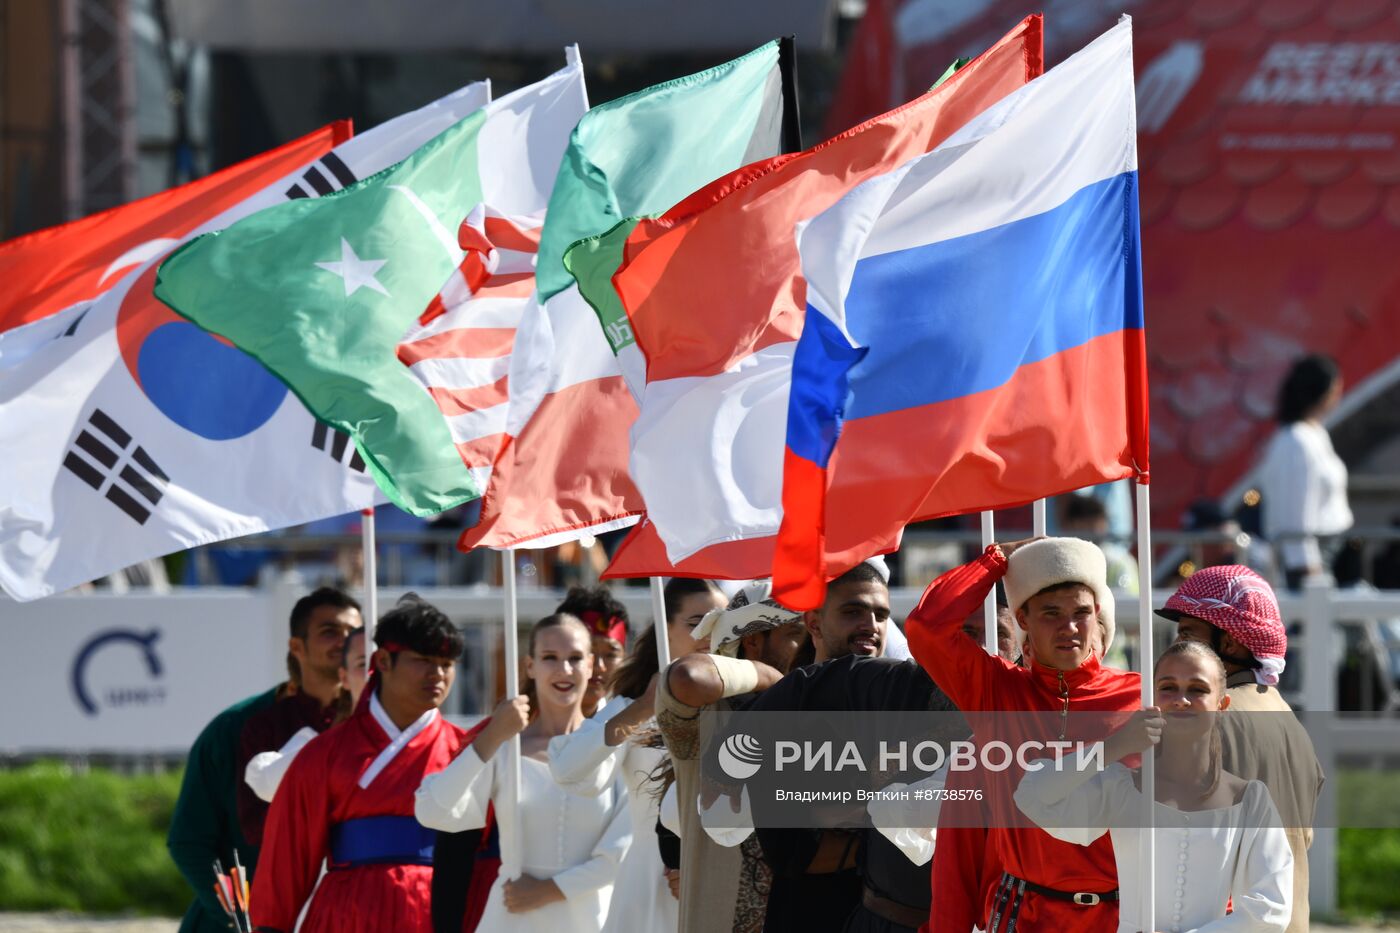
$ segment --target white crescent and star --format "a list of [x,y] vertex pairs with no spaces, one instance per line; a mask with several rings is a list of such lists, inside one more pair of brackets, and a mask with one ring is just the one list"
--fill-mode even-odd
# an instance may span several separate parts
[[339,261],[320,262],[314,263],[317,267],[341,277],[343,281],[346,297],[350,297],[362,287],[369,288],[389,297],[389,292],[376,277],[377,272],[388,262],[384,259],[360,259],[346,238],[341,237],[341,257]]

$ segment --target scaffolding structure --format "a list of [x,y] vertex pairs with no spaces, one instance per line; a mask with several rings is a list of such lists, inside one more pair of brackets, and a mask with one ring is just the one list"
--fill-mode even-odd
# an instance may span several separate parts
[[62,184],[64,217],[70,220],[125,203],[135,197],[137,146],[130,0],[55,0],[62,44],[59,58],[62,132]]

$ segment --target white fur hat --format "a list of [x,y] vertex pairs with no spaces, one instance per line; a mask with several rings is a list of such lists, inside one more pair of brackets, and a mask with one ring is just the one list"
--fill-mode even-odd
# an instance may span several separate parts
[[1004,582],[1009,606],[1014,610],[1023,606],[1027,600],[1042,590],[1063,583],[1079,583],[1089,587],[1094,593],[1099,606],[1099,617],[1105,629],[1104,653],[1111,647],[1115,633],[1114,599],[1107,582],[1106,558],[1101,549],[1092,543],[1078,538],[1057,537],[1037,540],[1014,551],[1009,560]]

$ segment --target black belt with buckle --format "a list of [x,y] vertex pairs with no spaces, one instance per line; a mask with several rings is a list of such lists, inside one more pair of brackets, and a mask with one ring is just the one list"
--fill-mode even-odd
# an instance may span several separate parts
[[1081,906],[1094,906],[1104,902],[1115,902],[1119,900],[1119,890],[1115,889],[1107,892],[1072,892],[1062,891],[1025,881],[1025,889],[1038,894],[1055,899],[1074,903]]

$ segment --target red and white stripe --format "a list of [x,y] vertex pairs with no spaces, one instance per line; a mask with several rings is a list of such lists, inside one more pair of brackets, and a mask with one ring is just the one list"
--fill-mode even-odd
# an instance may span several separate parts
[[399,345],[398,356],[436,401],[459,451],[484,491],[480,521],[464,532],[459,547],[543,547],[635,523],[643,507],[627,472],[628,433],[638,411],[594,314],[573,287],[541,306],[534,291],[540,217],[512,218],[479,204],[459,228],[459,245],[467,255]]
[[459,245],[467,255],[399,345],[396,354],[437,402],[463,460],[484,486],[506,439],[511,355],[522,316],[534,303],[534,271],[540,231],[538,218],[509,218],[478,204],[459,228]]

